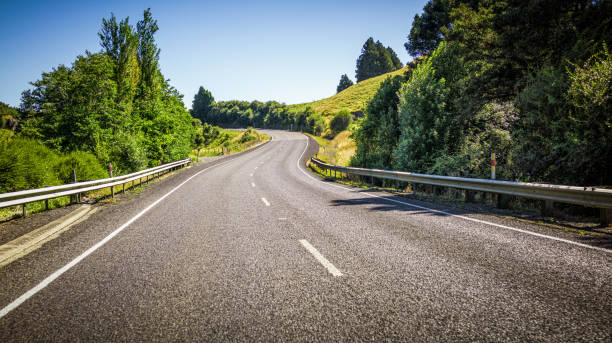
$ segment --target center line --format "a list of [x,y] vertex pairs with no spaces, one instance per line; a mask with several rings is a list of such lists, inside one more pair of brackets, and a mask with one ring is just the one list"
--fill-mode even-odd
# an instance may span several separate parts
[[298,241],[328,270],[329,274],[330,273],[334,276],[338,277],[344,275],[330,262],[314,247],[306,240],[302,239]]
[[270,204],[266,199],[262,197],[261,199],[265,204],[266,206],[270,206]]
[[254,187],[255,187],[255,185],[252,181],[251,183],[251,186]]

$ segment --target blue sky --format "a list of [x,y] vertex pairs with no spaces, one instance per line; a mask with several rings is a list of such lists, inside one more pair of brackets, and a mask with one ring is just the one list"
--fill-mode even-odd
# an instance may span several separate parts
[[3,1],[0,5],[0,39],[4,46],[0,61],[0,100],[13,106],[19,106],[21,92],[30,87],[29,82],[39,79],[41,74],[61,64],[71,65],[77,55],[82,54],[87,50],[94,52],[101,50],[97,35],[103,17],[109,17],[112,11],[119,19],[129,16],[131,24],[135,25],[149,6],[160,28],[155,37],[161,50],[160,59],[162,73],[184,95],[186,107],[190,108],[192,99],[200,85],[211,91],[216,100],[275,100],[289,104],[312,101],[333,95],[341,75],[345,73],[354,81],[355,63],[364,42],[370,36],[393,48],[404,64],[410,59],[403,46],[410,29],[414,15],[421,12],[426,0],[416,1],[307,1],[301,2],[279,1],[123,1]]

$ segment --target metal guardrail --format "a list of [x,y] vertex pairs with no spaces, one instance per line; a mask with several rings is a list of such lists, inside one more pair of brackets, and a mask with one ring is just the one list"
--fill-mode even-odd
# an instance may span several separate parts
[[[26,215],[25,204],[33,202],[47,200],[64,196],[77,195],[94,190],[121,185],[141,179],[153,175],[158,174],[183,167],[192,161],[189,159],[184,159],[133,173],[115,177],[90,181],[80,182],[70,184],[40,188],[15,192],[0,194],[0,208],[23,205],[23,214]],[[111,193],[114,197],[114,188],[111,188]]]
[[[312,156],[311,161],[321,169],[356,175],[373,177],[400,181],[461,189],[536,199],[547,201],[574,204],[603,209],[602,216],[607,215],[612,207],[612,189],[606,189],[591,187],[581,187],[547,184],[506,181],[420,174],[415,173],[374,169],[343,167],[326,163]],[[610,218],[605,220],[609,222]]]

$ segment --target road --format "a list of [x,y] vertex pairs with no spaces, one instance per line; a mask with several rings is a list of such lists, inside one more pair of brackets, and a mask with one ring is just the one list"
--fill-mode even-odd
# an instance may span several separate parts
[[[317,147],[302,134],[270,130],[273,141],[251,152],[191,168],[168,178],[134,200],[104,206],[92,216],[45,246],[0,269],[0,342],[55,341],[239,341],[370,342],[393,341],[612,341],[612,251],[590,248],[554,239],[564,234],[551,229],[478,213],[456,213],[439,205],[413,202],[417,207],[383,198],[391,196],[323,181],[306,170],[303,164]],[[462,217],[431,211],[439,209]]]

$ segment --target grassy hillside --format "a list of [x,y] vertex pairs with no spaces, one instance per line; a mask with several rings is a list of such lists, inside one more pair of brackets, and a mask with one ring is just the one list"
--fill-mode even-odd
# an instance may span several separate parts
[[354,85],[328,98],[308,103],[298,104],[288,106],[290,110],[303,110],[310,105],[316,112],[334,114],[343,109],[347,109],[352,112],[363,111],[367,102],[372,98],[378,89],[380,84],[388,77],[402,74],[410,67],[405,67],[398,70],[365,80]]

